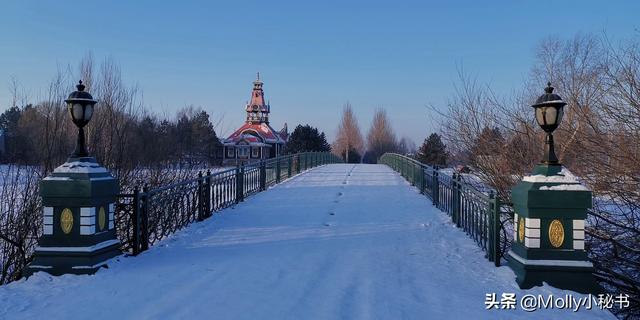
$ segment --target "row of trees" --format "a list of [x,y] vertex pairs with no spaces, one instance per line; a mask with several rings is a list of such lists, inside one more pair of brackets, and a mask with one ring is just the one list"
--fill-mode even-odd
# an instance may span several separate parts
[[334,153],[340,156],[348,163],[376,163],[380,156],[387,152],[395,152],[403,154],[414,154],[416,148],[412,140],[405,137],[398,139],[394,131],[385,109],[381,108],[377,109],[374,113],[372,122],[365,141],[361,132],[356,118],[351,106],[348,102],[344,107],[336,138],[331,148]]
[[633,302],[628,314],[640,313],[640,143],[640,42],[638,38],[614,43],[605,36],[582,34],[569,39],[550,38],[542,42],[535,52],[536,61],[522,89],[506,96],[499,96],[493,90],[461,72],[457,91],[450,99],[447,111],[442,114],[442,134],[450,150],[453,161],[468,164],[509,203],[511,188],[541,160],[544,142],[544,134],[535,121],[531,105],[541,93],[549,80],[567,103],[561,125],[554,134],[557,153],[562,163],[582,179],[594,193],[594,207],[589,214],[587,233],[587,250],[597,270],[597,277],[606,288],[616,293],[629,293]]
[[[207,112],[199,108],[185,107],[178,112],[175,119],[160,119],[154,115],[146,115],[139,117],[126,114],[118,114],[122,122],[126,123],[126,132],[119,135],[124,143],[124,148],[115,148],[111,144],[107,150],[104,140],[115,141],[100,117],[95,117],[91,124],[87,129],[88,149],[99,158],[117,168],[143,166],[147,167],[161,164],[194,161],[215,164],[219,159],[216,154],[220,144]],[[65,128],[65,135],[57,148],[49,149],[44,144],[45,140],[51,142],[54,138],[45,131],[47,124],[51,125],[51,120],[43,110],[45,104],[29,104],[23,107],[13,106],[0,115],[0,127],[5,135],[5,152],[0,155],[2,162],[31,165],[42,165],[47,170],[51,170],[53,166],[69,155],[75,141],[75,127],[71,125],[57,124]],[[124,150],[126,157],[121,157],[117,154],[119,150]]]
[[38,103],[30,103],[28,97],[21,97],[16,86],[14,92],[14,105],[0,115],[0,126],[5,136],[5,151],[1,156],[2,162],[28,165],[41,167],[43,176],[66,160],[74,145],[77,130],[70,119],[64,100],[75,88],[69,85],[75,82],[70,79],[82,78],[87,90],[100,102],[86,131],[88,151],[97,158],[100,163],[112,170],[124,185],[128,185],[137,168],[160,168],[175,165],[201,166],[215,164],[219,161],[220,143],[216,135],[215,126],[206,111],[192,106],[183,108],[173,117],[161,117],[148,111],[142,104],[142,96],[137,86],[128,86],[123,82],[119,67],[108,58],[97,67],[90,54],[80,62],[79,73],[59,71],[50,84],[46,94]]

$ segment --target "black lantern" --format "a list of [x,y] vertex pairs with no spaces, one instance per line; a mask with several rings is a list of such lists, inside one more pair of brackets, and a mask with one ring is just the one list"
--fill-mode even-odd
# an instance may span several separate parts
[[532,107],[535,109],[536,120],[540,126],[547,134],[545,141],[545,151],[542,163],[549,165],[560,165],[560,164],[554,150],[554,144],[552,132],[557,128],[562,119],[563,113],[563,108],[566,104],[559,95],[553,93],[554,89],[549,81],[545,90],[545,94],[540,96]]
[[89,93],[84,91],[85,87],[80,80],[79,83],[76,87],[77,91],[72,92],[65,101],[67,104],[68,109],[74,123],[79,128],[76,148],[71,157],[75,158],[86,157],[88,156],[85,146],[85,140],[83,127],[90,121],[93,114],[95,104],[97,103]]

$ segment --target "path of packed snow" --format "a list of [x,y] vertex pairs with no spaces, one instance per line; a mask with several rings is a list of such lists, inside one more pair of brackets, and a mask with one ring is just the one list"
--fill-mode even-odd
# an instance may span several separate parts
[[[52,276],[42,273],[0,288],[0,319],[355,319],[613,319],[610,313],[594,310],[575,313],[565,310],[527,313],[523,311],[485,310],[485,293],[513,292],[522,296],[514,281],[514,273],[507,267],[496,268],[484,258],[484,253],[460,230],[451,224],[445,214],[432,207],[431,202],[386,166],[341,164],[316,168],[258,195],[201,223],[194,224],[137,257],[117,258],[94,276]],[[526,293],[563,295],[570,293],[543,286]]]

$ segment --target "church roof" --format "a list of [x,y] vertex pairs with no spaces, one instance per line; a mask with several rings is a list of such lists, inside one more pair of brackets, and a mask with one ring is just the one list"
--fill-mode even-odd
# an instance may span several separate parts
[[263,83],[260,79],[259,72],[257,78],[253,83],[252,97],[246,108],[247,114],[247,121],[239,128],[231,134],[228,138],[224,140],[224,144],[234,144],[244,139],[248,141],[252,139],[251,137],[257,137],[261,143],[280,144],[285,144],[289,136],[286,124],[281,131],[277,131],[270,126],[268,119],[268,114],[270,111],[270,106],[264,101],[264,93],[262,87]]
[[243,141],[247,143],[251,146],[271,146],[268,144],[264,143],[262,139],[251,134],[245,133],[242,134],[238,135],[233,138],[229,138],[224,141],[225,146],[226,145],[236,145],[240,142]]
[[276,143],[283,144],[287,141],[287,136],[283,136],[280,132],[275,131],[269,124],[265,123],[246,123],[239,128],[227,138],[226,142],[239,141],[239,138],[244,134],[257,134],[264,142],[269,143]]

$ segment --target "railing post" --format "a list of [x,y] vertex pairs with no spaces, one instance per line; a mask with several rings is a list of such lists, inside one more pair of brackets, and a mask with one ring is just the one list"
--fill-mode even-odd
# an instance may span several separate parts
[[276,162],[276,169],[275,167],[276,174],[276,178],[275,182],[276,184],[280,183],[281,177],[281,160],[283,159],[278,158]]
[[141,232],[142,237],[141,238],[142,243],[141,244],[141,252],[148,250],[149,246],[149,234],[148,225],[149,211],[151,204],[151,198],[149,194],[149,190],[148,185],[145,184],[143,188],[143,193],[141,198],[143,206],[141,211],[142,215]]
[[260,174],[259,189],[260,191],[264,191],[266,188],[266,161],[264,160],[263,159],[260,163]]
[[454,221],[459,229],[461,227],[460,208],[460,186],[461,188],[460,181],[460,175],[454,172],[452,182],[453,186],[452,187],[453,195],[452,193],[453,203],[452,205]]
[[133,196],[133,202],[132,207],[133,205],[132,220],[133,233],[132,246],[132,254],[135,256],[140,253],[141,245],[141,230],[140,226],[141,222],[141,215],[139,193],[139,187],[135,185]]
[[438,171],[438,167],[434,165],[433,168],[433,175],[432,179],[433,181],[432,188],[433,196],[432,201],[434,206],[438,207],[439,205],[439,179],[438,175],[439,175]]
[[197,216],[197,221],[203,221],[204,219],[204,191],[202,177],[203,179],[202,171],[199,171],[198,176],[198,195]]
[[421,165],[419,166],[420,172],[420,192],[421,194],[425,194],[426,182],[425,175],[425,171],[423,166]]
[[406,159],[402,158],[403,168],[403,175],[405,178],[405,179],[409,180],[408,177],[408,165]]
[[302,171],[306,171],[308,168],[308,154],[306,152],[303,154],[304,160],[304,170]]
[[287,160],[288,162],[288,171],[287,178],[291,178],[292,174],[292,168],[293,160],[292,162],[293,156],[294,155],[290,155]]
[[211,175],[211,171],[208,169],[206,173],[206,179],[205,177],[206,185],[205,183],[206,207],[206,212],[205,216],[209,218],[212,214],[212,186]]
[[301,165],[300,154],[298,154],[295,156],[296,162],[295,160],[296,168],[296,173],[298,173],[298,175],[301,171]]
[[490,218],[489,233],[490,231],[489,240],[489,260],[494,262],[494,264],[497,268],[501,264],[500,257],[501,256],[500,249],[500,217],[501,213],[500,208],[500,202],[498,198],[492,190],[489,195],[490,201],[490,211],[489,209]]
[[410,162],[411,166],[411,176],[412,186],[416,186],[417,182],[416,184],[416,164],[412,162]]
[[236,203],[242,202],[244,198],[244,167],[240,165],[239,164],[236,168]]

